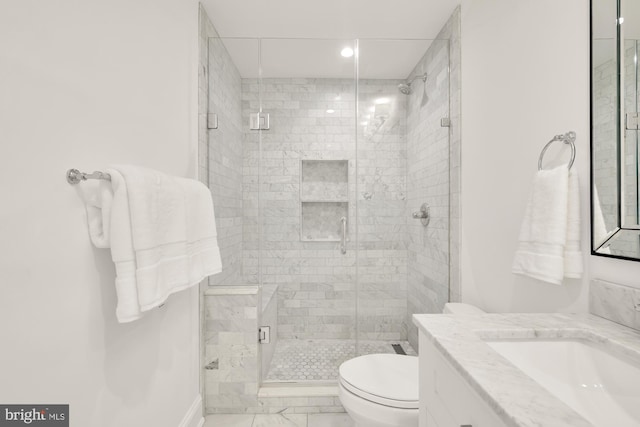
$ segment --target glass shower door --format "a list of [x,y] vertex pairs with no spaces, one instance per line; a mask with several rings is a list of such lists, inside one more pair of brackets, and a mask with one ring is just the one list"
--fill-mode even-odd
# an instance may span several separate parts
[[449,209],[450,182],[449,105],[449,40],[359,40],[358,82],[357,207],[358,263],[358,329],[357,333],[359,354],[386,353],[415,354],[418,334],[411,317],[414,313],[441,313],[445,303],[449,300]]
[[352,40],[264,39],[260,41],[260,73],[256,83],[247,84],[243,92],[247,114],[260,114],[262,126],[259,134],[261,248],[260,253],[260,274],[263,291],[273,291],[277,297],[277,343],[268,370],[263,371],[263,382],[283,382],[336,381],[339,364],[355,355],[356,232],[352,225],[355,221],[356,142],[355,106],[356,94],[355,57],[340,55],[345,48],[356,51]]

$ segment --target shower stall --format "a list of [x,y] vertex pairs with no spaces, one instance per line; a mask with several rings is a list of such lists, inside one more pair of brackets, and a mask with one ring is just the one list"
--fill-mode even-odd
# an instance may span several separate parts
[[[203,347],[204,385],[208,412],[229,411],[234,404],[244,405],[244,410],[257,403],[247,397],[269,387],[335,385],[339,363],[362,354],[398,352],[415,355],[417,351],[417,332],[410,319],[413,313],[440,313],[445,302],[458,299],[455,289],[450,289],[450,277],[457,255],[452,253],[452,213],[455,222],[459,137],[451,126],[451,102],[458,102],[456,84],[451,84],[452,21],[440,40],[365,40],[220,38],[211,27],[206,35],[206,62],[201,69],[201,112],[201,129],[207,128],[200,145],[200,171],[213,196],[224,271],[210,278],[203,299],[239,294],[248,306],[240,307],[227,298],[214,307],[204,303]],[[236,348],[226,363],[247,366],[240,354],[253,354],[251,336],[231,338],[234,314],[255,329],[258,362],[250,370],[251,386],[237,385],[245,380],[219,372],[226,358],[220,355],[221,342],[236,339]]]

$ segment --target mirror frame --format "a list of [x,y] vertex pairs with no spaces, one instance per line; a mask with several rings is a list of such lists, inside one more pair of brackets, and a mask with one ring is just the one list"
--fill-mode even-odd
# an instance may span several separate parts
[[594,167],[594,116],[593,112],[594,104],[593,79],[594,41],[594,19],[593,6],[594,0],[589,0],[590,10],[590,62],[589,76],[590,86],[590,214],[591,227],[590,231],[591,247],[591,255],[635,261],[640,261],[640,250],[637,257],[607,253],[608,247],[618,239],[631,236],[640,239],[640,227],[625,227],[622,222],[622,200],[623,196],[621,150],[623,146],[622,141],[622,131],[623,127],[622,118],[623,105],[624,101],[622,97],[624,93],[621,89],[621,62],[620,57],[622,50],[620,19],[621,13],[621,0],[615,0],[616,4],[616,95],[618,107],[615,114],[616,162],[616,182],[618,187],[617,198],[616,227],[607,233],[603,241],[596,243],[595,238],[594,215],[594,190],[595,186]]

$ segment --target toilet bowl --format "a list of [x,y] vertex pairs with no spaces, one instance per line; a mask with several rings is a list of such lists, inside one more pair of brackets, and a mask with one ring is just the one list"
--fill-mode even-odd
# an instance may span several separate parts
[[354,358],[343,363],[339,369],[339,397],[343,406],[355,422],[357,427],[418,427],[418,357],[394,354],[371,354]]
[[[347,412],[355,422],[356,427],[418,427],[418,358],[414,356],[391,354],[371,354],[354,358],[342,363],[339,369],[339,399]],[[480,309],[467,304],[457,303],[447,303],[442,312],[446,314],[481,314],[485,312]]]

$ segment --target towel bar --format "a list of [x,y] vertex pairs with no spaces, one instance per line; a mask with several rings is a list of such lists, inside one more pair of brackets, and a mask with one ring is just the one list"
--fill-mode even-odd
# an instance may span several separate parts
[[542,161],[545,153],[548,148],[553,142],[560,141],[564,142],[566,144],[570,144],[571,150],[571,157],[570,161],[568,165],[568,169],[572,169],[571,168],[575,160],[576,150],[575,146],[576,132],[570,131],[563,135],[556,135],[545,145],[540,154],[538,164],[538,170],[542,170]]
[[90,179],[96,179],[111,180],[111,176],[107,173],[99,171],[95,171],[92,173],[87,173],[81,172],[76,169],[69,169],[66,174],[67,182],[70,184],[75,185],[85,180]]

